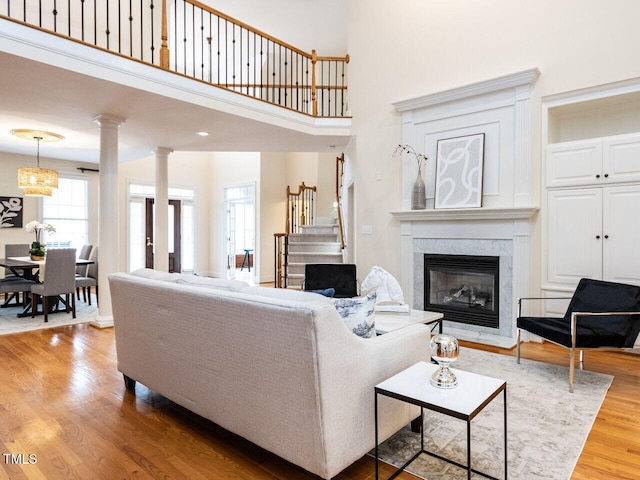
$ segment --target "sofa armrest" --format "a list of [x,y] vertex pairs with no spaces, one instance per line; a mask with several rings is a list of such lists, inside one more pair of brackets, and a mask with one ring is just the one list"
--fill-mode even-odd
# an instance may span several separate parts
[[[333,441],[327,442],[325,456],[330,473],[339,471],[371,450],[375,445],[374,386],[420,361],[428,361],[431,332],[427,325],[415,324],[373,338],[363,339],[344,329],[344,335],[330,346],[320,338],[317,345],[321,348],[319,366],[319,377],[323,379],[320,388],[323,430]],[[382,442],[420,414],[418,408],[390,398],[381,398],[379,405],[379,434]]]

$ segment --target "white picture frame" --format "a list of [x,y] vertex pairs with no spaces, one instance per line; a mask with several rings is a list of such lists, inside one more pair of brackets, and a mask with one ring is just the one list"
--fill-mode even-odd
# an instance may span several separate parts
[[437,143],[436,164],[435,199],[434,208],[438,209],[453,208],[472,208],[481,207],[482,201],[482,189],[485,133],[470,135],[438,140]]

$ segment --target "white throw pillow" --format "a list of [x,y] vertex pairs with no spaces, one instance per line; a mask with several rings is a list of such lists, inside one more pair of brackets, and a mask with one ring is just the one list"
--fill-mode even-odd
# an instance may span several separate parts
[[332,299],[336,309],[348,328],[355,334],[364,338],[376,337],[375,324],[375,313],[374,309],[377,296],[375,290],[364,296],[347,298],[336,298]]

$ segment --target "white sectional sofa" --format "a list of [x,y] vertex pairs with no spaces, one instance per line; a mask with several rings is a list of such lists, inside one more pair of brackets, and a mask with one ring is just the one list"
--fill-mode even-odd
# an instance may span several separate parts
[[[119,372],[123,373],[130,389],[138,381],[171,400],[324,479],[332,478],[374,447],[374,385],[417,362],[428,359],[429,329],[423,325],[413,325],[370,339],[360,338],[347,329],[330,300],[317,294],[248,285],[242,282],[165,273],[145,269],[131,273],[114,273],[109,278],[112,301]],[[396,400],[380,398],[381,439],[385,439],[411,421],[419,412]]]

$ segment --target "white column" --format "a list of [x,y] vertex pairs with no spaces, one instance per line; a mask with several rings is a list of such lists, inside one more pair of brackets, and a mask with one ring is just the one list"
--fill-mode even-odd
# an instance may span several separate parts
[[93,119],[100,127],[99,221],[99,259],[99,276],[98,280],[99,290],[99,308],[98,315],[91,325],[101,328],[113,326],[113,316],[108,278],[110,274],[121,270],[119,250],[119,224],[118,159],[118,128],[126,119],[105,115],[100,115]]
[[168,148],[158,147],[152,151],[155,155],[155,203],[154,226],[154,269],[162,271],[168,272],[169,268],[169,233],[168,210],[168,156],[173,150]]

